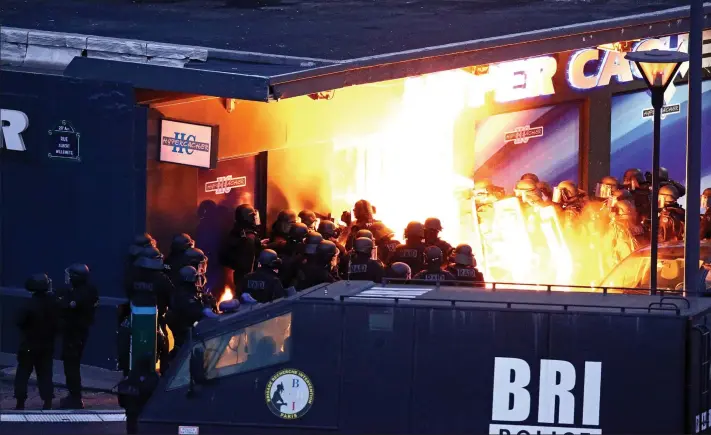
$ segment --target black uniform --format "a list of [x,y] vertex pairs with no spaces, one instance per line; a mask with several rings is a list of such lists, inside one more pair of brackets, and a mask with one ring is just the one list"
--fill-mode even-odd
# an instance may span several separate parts
[[647,226],[648,222],[651,218],[651,204],[652,196],[650,188],[646,184],[639,188],[631,191],[633,202],[637,211],[640,225]]
[[678,203],[674,202],[666,205],[660,212],[659,221],[659,234],[658,241],[660,242],[673,241],[680,241],[684,239],[685,225],[685,211]]
[[350,261],[348,280],[361,280],[372,281],[378,283],[382,281],[385,271],[383,264],[378,260],[374,260],[365,254],[356,253],[350,257]]
[[134,434],[138,433],[138,419],[142,411],[153,392],[158,386],[160,379],[151,363],[149,359],[145,360],[141,360],[138,367],[131,372],[129,376],[118,384],[118,397],[119,405],[125,409],[126,413],[126,430],[127,434]]
[[171,312],[170,316],[171,320],[170,325],[174,340],[174,349],[180,348],[185,342],[188,336],[190,329],[195,323],[202,319],[205,306],[195,283],[185,282],[181,282],[174,291],[171,298]]
[[426,245],[420,241],[408,242],[397,246],[390,260],[391,264],[395,262],[401,262],[407,264],[415,274],[423,270],[423,253]]
[[70,398],[77,401],[74,407],[81,407],[81,388],[82,388],[80,367],[82,355],[88,338],[90,328],[94,321],[95,311],[99,301],[98,291],[96,287],[87,282],[80,282],[62,290],[58,293],[58,297],[63,327],[62,356],[67,387]]
[[475,282],[484,283],[484,277],[482,273],[475,267],[455,264],[454,263],[449,265],[447,271],[453,275],[457,281],[462,281]]
[[400,241],[389,238],[379,239],[376,243],[377,249],[377,254],[380,261],[384,264],[391,264],[391,259],[394,254],[396,249],[401,243]]
[[233,275],[235,286],[239,286],[244,276],[254,270],[258,253],[261,248],[261,243],[256,230],[235,223],[233,229],[231,230],[223,247],[220,258],[222,265],[233,270]]
[[455,281],[457,278],[453,274],[446,270],[440,270],[442,269],[434,271],[424,270],[414,275],[413,280],[436,281]]
[[297,274],[295,289],[299,290],[303,290],[322,283],[332,283],[340,280],[337,274],[333,272],[329,266],[325,266],[319,258],[316,257],[310,258],[302,264]]
[[18,409],[24,409],[24,403],[27,398],[27,385],[33,369],[36,373],[40,395],[45,404],[44,409],[51,409],[51,403],[53,396],[52,370],[55,339],[59,326],[59,314],[56,296],[49,290],[35,290],[31,297],[19,311],[16,324],[20,331],[20,342],[17,354],[17,366],[14,384],[14,391]]
[[249,293],[258,303],[267,303],[280,298],[286,297],[286,293],[277,273],[267,267],[263,266],[248,274],[243,278],[241,288],[243,293]]
[[438,238],[432,243],[426,243],[426,246],[436,246],[442,250],[445,259],[450,257],[453,247],[447,242],[439,238]]

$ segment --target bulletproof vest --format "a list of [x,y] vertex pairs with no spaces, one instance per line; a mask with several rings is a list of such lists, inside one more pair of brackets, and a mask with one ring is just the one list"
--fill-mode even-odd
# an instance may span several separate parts
[[370,280],[375,271],[370,267],[374,262],[370,258],[363,255],[354,255],[351,259],[349,270],[349,280]]
[[465,281],[474,281],[479,279],[479,272],[476,268],[457,265],[452,266],[449,271],[458,279],[456,280]]
[[684,221],[684,210],[678,207],[666,207],[660,212],[659,227],[659,235],[658,240],[661,242],[683,240],[685,228]]
[[443,272],[422,272],[415,277],[415,279],[421,280],[432,281],[443,281],[448,279],[449,277]]
[[410,245],[404,244],[398,246],[393,254],[390,262],[402,262],[408,264],[414,274],[423,269],[423,262],[422,257],[425,246],[422,244],[416,244]]

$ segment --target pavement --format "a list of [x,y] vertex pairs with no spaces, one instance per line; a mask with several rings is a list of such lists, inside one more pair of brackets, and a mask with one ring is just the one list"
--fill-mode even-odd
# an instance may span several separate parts
[[[116,396],[110,392],[116,384],[122,379],[122,373],[92,366],[82,365],[81,370],[82,375],[83,397],[86,410],[120,410]],[[3,413],[14,408],[15,402],[13,395],[13,386],[16,369],[16,358],[15,354],[0,353],[0,409]],[[54,407],[58,409],[59,399],[67,394],[63,365],[62,361],[55,360],[53,366],[53,380],[55,387],[55,394]],[[42,405],[36,385],[36,375],[33,373],[29,383],[28,392],[28,399],[26,403],[26,409],[41,409]]]

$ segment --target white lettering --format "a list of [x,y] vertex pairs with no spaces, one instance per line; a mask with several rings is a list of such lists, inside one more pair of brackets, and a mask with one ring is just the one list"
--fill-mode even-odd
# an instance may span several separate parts
[[26,149],[22,135],[22,133],[29,127],[29,121],[27,115],[20,111],[5,109],[0,109],[0,123],[1,127],[0,134],[0,149],[4,145],[8,150],[19,151],[25,151]]
[[601,362],[585,362],[584,383],[583,408],[583,416],[582,425],[598,426],[599,424],[601,389]]
[[[530,405],[531,401],[530,394],[525,388],[530,383],[531,377],[530,368],[525,360],[514,358],[505,358],[495,357],[494,378],[494,386],[492,412],[492,420],[497,421],[523,421],[527,419],[530,413]],[[510,407],[511,398],[514,401]]]
[[541,360],[540,371],[539,398],[538,411],[538,421],[542,423],[555,423],[556,396],[559,400],[558,423],[563,424],[574,424],[575,399],[571,391],[575,385],[576,379],[576,374],[574,366],[570,362],[559,360]]
[[597,75],[586,75],[584,71],[586,65],[593,60],[599,60],[599,51],[595,49],[588,49],[576,52],[571,57],[568,67],[568,82],[572,87],[580,89],[590,89],[597,86]]

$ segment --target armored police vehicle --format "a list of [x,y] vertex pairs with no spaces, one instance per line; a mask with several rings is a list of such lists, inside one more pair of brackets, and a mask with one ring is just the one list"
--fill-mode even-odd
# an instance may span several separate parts
[[344,281],[315,287],[292,297],[202,323],[196,327],[189,346],[185,346],[147,405],[140,419],[140,433],[213,434],[304,434],[327,433],[379,434],[398,433],[437,434],[595,434],[708,433],[711,408],[709,394],[711,298],[652,295],[612,294],[605,289],[595,292],[541,287],[537,290],[507,290],[498,285],[481,288],[388,284],[358,281]]

